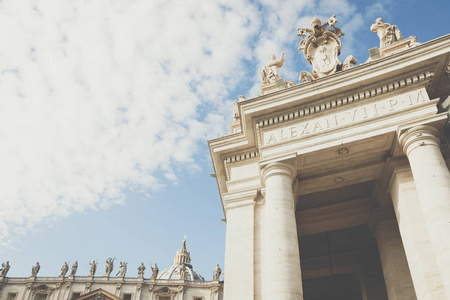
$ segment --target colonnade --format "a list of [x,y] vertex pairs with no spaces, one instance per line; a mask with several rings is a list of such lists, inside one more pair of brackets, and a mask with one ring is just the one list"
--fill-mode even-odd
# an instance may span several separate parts
[[[374,232],[377,242],[389,299],[450,299],[450,173],[441,152],[437,129],[429,125],[422,125],[408,129],[399,135],[398,140],[410,163],[394,169],[388,191],[391,196],[397,220],[384,220],[377,223]],[[227,231],[225,299],[286,299],[303,299],[299,250],[294,196],[292,183],[296,177],[296,169],[292,164],[285,162],[273,162],[262,167],[260,172],[262,184],[265,188],[264,201],[264,225],[260,238],[260,266],[257,271],[262,274],[255,274],[254,214],[256,194],[249,194],[240,201],[234,200],[233,212],[227,210],[228,226]],[[255,298],[255,288],[261,288],[260,295]],[[263,284],[255,284],[255,278],[259,278]]]

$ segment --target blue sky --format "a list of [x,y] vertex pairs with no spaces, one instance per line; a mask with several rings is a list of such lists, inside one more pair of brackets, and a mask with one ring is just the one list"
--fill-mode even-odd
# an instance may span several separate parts
[[144,0],[128,1],[0,1],[0,145],[0,182],[0,263],[9,259],[11,266],[9,276],[29,276],[36,260],[41,264],[40,276],[57,276],[64,261],[79,261],[78,275],[88,275],[88,262],[94,259],[99,262],[99,275],[104,273],[104,262],[109,256],[128,263],[128,276],[137,276],[137,265],[157,262],[161,269],[168,267],[186,234],[194,268],[210,280],[216,263],[224,265],[225,223],[215,180],[208,175],[212,170],[206,140],[228,133],[232,117],[232,103],[240,94],[250,98],[259,95],[260,69],[273,53],[286,52],[286,62],[279,75],[298,84],[299,71],[311,70],[298,46],[297,27],[308,27],[312,17],[317,16],[323,21],[336,13],[339,27],[344,31],[341,61],[351,53],[361,64],[368,58],[368,49],[379,45],[378,36],[368,29],[378,16],[398,26],[404,38],[415,35],[421,43],[449,33],[448,18],[449,1],[282,1],[148,1]]

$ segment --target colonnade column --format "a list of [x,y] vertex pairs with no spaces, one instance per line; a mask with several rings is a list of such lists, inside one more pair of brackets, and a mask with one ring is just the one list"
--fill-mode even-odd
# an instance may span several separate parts
[[230,193],[222,195],[225,204],[227,225],[226,234],[225,257],[224,275],[227,279],[224,279],[224,300],[231,300],[237,299],[248,300],[254,300],[254,212],[255,198],[257,195],[257,188],[249,190]]
[[387,295],[389,300],[404,299],[417,299],[411,277],[409,268],[397,223],[395,219],[391,219],[378,221],[375,228],[375,236],[378,244],[379,254],[386,286]]
[[450,174],[440,150],[440,142],[437,129],[431,126],[425,125],[421,125],[410,129],[400,135],[399,141],[402,146],[404,151],[408,158],[419,198],[420,205],[423,213],[424,219],[429,235],[433,250],[435,254],[447,296],[450,295]]
[[264,284],[263,289],[263,300],[275,299],[280,300],[298,300],[303,298],[299,251],[297,229],[295,215],[295,207],[292,186],[293,179],[296,175],[296,169],[289,164],[276,162],[268,165],[263,168],[261,174],[266,187],[265,208],[265,232],[263,235],[263,243],[264,247],[262,271]]
[[425,223],[412,173],[409,167],[400,163],[394,170],[388,191],[390,192],[397,219],[398,225],[400,231],[417,297],[422,300],[441,299],[446,299],[441,277],[435,255],[434,254],[427,229]]

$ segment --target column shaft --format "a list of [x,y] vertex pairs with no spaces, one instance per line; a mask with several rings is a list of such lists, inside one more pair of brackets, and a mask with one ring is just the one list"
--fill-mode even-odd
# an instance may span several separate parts
[[295,208],[292,187],[293,178],[296,173],[294,168],[289,165],[281,163],[273,163],[262,169],[262,174],[266,187],[265,218],[266,222],[263,238],[264,251],[263,258],[263,277],[265,283],[263,289],[263,300],[275,299],[280,300],[286,300],[290,299],[295,300],[303,299],[297,229],[295,215]]
[[425,300],[444,299],[446,298],[436,258],[433,251],[428,232],[420,206],[415,184],[409,167],[395,170],[391,182],[389,189],[394,207],[410,271],[416,293],[418,299]]
[[233,195],[225,195],[227,224],[226,235],[224,278],[224,300],[230,300],[238,299],[247,300],[254,300],[254,200],[256,193],[256,188],[253,192],[247,192],[237,193]]
[[403,246],[397,224],[394,219],[379,221],[376,226],[375,233],[379,250],[380,259],[383,271],[388,297],[389,300],[405,299],[417,299],[416,296]]
[[446,295],[450,299],[450,173],[446,165],[440,149],[440,142],[437,130],[431,126],[418,126],[408,130],[400,136],[399,141],[408,157],[419,197],[420,204],[426,225],[442,278]]

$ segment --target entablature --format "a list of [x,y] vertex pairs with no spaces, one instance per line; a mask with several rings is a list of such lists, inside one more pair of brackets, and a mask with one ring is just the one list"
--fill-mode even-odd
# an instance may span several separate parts
[[[416,120],[429,118],[437,114],[436,105],[440,98],[431,98],[440,94],[438,83],[448,63],[450,44],[450,34],[396,54],[354,67],[307,83],[299,84],[284,90],[242,101],[238,103],[241,132],[209,141],[210,150],[221,195],[228,192],[228,186],[237,186],[232,182],[231,167],[258,161],[262,163],[294,156],[301,162],[313,151],[340,151],[345,155],[347,145],[366,139],[375,139],[372,141],[383,143],[376,159],[381,161],[387,157],[396,140],[395,133],[400,125]],[[354,144],[357,149],[371,149],[366,146]]]

